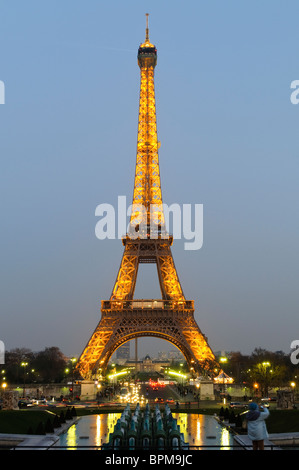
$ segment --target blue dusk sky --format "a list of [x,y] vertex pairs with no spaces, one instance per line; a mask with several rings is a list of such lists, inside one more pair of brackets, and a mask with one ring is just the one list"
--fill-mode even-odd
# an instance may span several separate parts
[[[1,306],[0,337],[7,350],[22,346],[37,351],[56,345],[67,355],[80,355],[100,319],[100,301],[110,297],[123,253],[121,240],[99,240],[95,235],[95,208],[102,203],[117,205],[118,196],[126,196],[128,206],[132,200],[135,167],[140,76],[136,52],[145,35],[145,13],[149,13],[150,38],[159,50],[155,78],[160,167],[164,204],[203,204],[203,247],[198,250],[184,250],[184,240],[175,240],[172,251],[185,296],[195,301],[195,319],[214,351],[239,351],[248,355],[257,347],[288,352],[292,341],[299,338],[298,242],[299,238],[298,204],[299,192],[299,106],[291,102],[291,82],[299,79],[299,4],[297,0],[205,1],[174,1],[28,0],[0,1],[0,80],[5,86],[5,104],[0,104],[1,212]],[[155,265],[141,265],[134,297],[159,299],[160,295]],[[153,354],[170,346],[161,340],[146,339],[138,342],[140,354]]]

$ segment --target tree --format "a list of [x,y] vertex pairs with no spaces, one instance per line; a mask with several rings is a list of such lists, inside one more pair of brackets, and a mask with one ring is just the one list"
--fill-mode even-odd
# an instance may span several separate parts
[[269,387],[277,386],[281,386],[287,381],[288,373],[288,368],[283,364],[272,364],[268,361],[263,361],[253,365],[250,372],[252,383],[256,382],[260,387],[262,396],[267,397],[268,395]]
[[229,375],[234,378],[235,383],[241,383],[243,380],[243,370],[247,368],[249,363],[249,356],[245,356],[243,355],[238,351],[234,352],[230,352],[227,356],[227,362],[221,362],[221,368]]
[[46,383],[51,382],[59,382],[63,379],[65,367],[67,362],[66,358],[63,354],[58,347],[48,347],[42,351],[37,353],[33,362],[34,368],[38,370],[42,382]]
[[9,382],[13,382],[17,383],[23,380],[23,376],[25,372],[21,365],[21,363],[25,361],[30,365],[34,359],[34,353],[30,349],[26,348],[16,348],[9,351],[7,351],[5,355],[5,366],[7,378]]

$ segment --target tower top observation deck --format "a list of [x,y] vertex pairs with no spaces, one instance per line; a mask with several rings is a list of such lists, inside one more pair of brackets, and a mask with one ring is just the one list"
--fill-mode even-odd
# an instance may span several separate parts
[[157,62],[157,50],[155,46],[150,42],[149,37],[149,32],[148,19],[149,15],[147,12],[146,17],[146,34],[144,43],[143,43],[139,46],[138,53],[138,64],[140,68],[145,67],[155,67]]

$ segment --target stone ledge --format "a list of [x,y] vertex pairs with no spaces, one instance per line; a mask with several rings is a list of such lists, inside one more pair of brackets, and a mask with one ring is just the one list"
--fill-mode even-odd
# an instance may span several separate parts
[[[234,442],[238,445],[240,446],[240,450],[252,450],[252,442],[247,435],[235,435],[234,438]],[[281,450],[276,444],[268,439],[264,439],[265,450]]]

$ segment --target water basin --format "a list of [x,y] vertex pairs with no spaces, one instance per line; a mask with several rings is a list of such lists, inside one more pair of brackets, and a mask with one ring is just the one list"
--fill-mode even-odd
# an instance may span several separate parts
[[[184,434],[184,440],[189,443],[190,449],[216,449],[229,450],[233,444],[233,435],[224,427],[219,424],[213,416],[196,414],[178,413],[173,413],[173,417],[177,419],[177,423],[180,427],[180,432]],[[65,448],[69,450],[81,449],[100,449],[102,445],[109,441],[109,434],[113,432],[115,424],[120,417],[122,413],[109,413],[81,417],[78,422],[70,427],[65,433],[60,436],[60,440],[57,442],[56,447]]]

